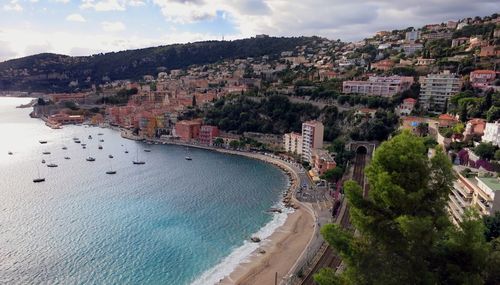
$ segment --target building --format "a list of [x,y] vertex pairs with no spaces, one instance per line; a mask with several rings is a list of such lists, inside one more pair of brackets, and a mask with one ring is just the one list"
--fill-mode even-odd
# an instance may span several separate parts
[[409,89],[413,83],[413,77],[394,76],[386,77],[382,77],[372,76],[366,81],[343,81],[343,93],[350,94],[361,94],[365,95],[374,96],[391,97],[396,94]]
[[403,103],[402,103],[397,107],[395,111],[397,115],[402,116],[407,116],[411,114],[411,113],[414,109],[417,102],[417,100],[412,98],[407,98],[403,100]]
[[436,32],[433,32],[422,35],[422,39],[429,40],[447,39],[451,39],[453,34],[452,32],[444,31],[440,31]]
[[453,222],[458,225],[462,221],[465,210],[471,206],[473,194],[475,190],[474,184],[468,179],[464,176],[457,172],[458,179],[453,182],[453,187],[449,196],[448,207],[448,211]]
[[303,154],[302,153],[302,138],[301,134],[291,132],[293,133],[288,133],[284,135],[284,148],[286,152],[293,153],[299,155]]
[[496,146],[500,146],[500,121],[497,121],[493,123],[486,123],[485,129],[484,130],[484,134],[482,137],[482,141],[485,142],[490,142],[494,145]]
[[388,59],[384,60],[382,60],[371,64],[371,69],[375,70],[388,71],[394,67],[395,65],[395,64],[392,60]]
[[323,175],[326,171],[332,169],[336,167],[336,163],[335,161],[330,154],[326,150],[322,149],[315,149],[313,150],[312,159],[313,163],[312,164],[313,169],[315,173],[319,176]]
[[460,38],[456,38],[452,40],[452,47],[457,47],[468,43],[469,42],[469,38],[467,37],[458,37]]
[[402,45],[402,48],[403,52],[407,55],[411,55],[418,51],[422,50],[423,49],[423,45],[419,43],[408,43],[410,44],[406,44]]
[[458,22],[456,21],[449,20],[447,23],[447,28],[450,29],[456,29],[456,28],[458,24]]
[[486,46],[482,47],[479,56],[482,57],[487,57],[500,56],[500,50],[497,46],[493,46]]
[[405,40],[409,42],[413,42],[420,39],[420,31],[416,30],[414,30],[406,32],[405,36]]
[[500,211],[500,182],[498,177],[475,177],[477,185],[478,190],[473,193],[472,201],[472,205],[483,215],[494,215],[495,211]]
[[304,161],[311,162],[313,149],[318,148],[322,148],[323,144],[324,127],[322,123],[318,121],[309,121],[302,124],[302,157]]
[[420,77],[421,88],[420,92],[419,99],[424,109],[439,112],[443,111],[448,101],[451,97],[459,92],[461,87],[460,80],[456,75],[448,72],[444,72],[439,74],[430,74],[425,77]]
[[185,141],[190,141],[199,138],[201,126],[201,121],[199,120],[186,120],[182,121],[178,121],[175,125],[175,136],[179,137],[180,140]]
[[217,126],[206,125],[202,125],[200,129],[199,138],[199,143],[205,145],[212,146],[213,144],[214,139],[219,136],[219,130]]
[[470,82],[473,87],[483,89],[487,89],[496,80],[497,72],[492,70],[475,70],[470,73]]
[[420,57],[416,59],[418,60],[417,61],[416,65],[421,66],[426,66],[431,65],[435,63],[435,59],[428,59]]

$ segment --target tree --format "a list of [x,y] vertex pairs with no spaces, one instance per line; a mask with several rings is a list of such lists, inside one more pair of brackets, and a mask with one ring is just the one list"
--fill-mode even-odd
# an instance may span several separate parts
[[236,140],[232,140],[229,144],[229,147],[233,149],[238,149],[240,146],[240,142]]
[[224,144],[224,140],[221,138],[217,138],[213,141],[213,145],[219,147],[223,145]]
[[496,211],[494,216],[487,216],[483,217],[483,221],[485,225],[485,237],[487,241],[490,241],[499,237],[500,237],[500,212]]
[[490,143],[483,142],[474,148],[474,153],[483,159],[489,160],[493,158],[495,154],[495,146]]
[[196,96],[193,95],[192,98],[192,106],[195,107],[197,103],[196,100]]
[[434,157],[429,159],[423,139],[404,132],[380,145],[366,171],[370,190],[367,198],[363,198],[363,190],[355,181],[349,181],[343,184],[349,206],[350,218],[357,231],[356,235],[335,225],[326,225],[320,230],[326,241],[339,252],[346,265],[346,270],[339,276],[333,275],[332,271],[324,270],[314,277],[320,285],[347,284],[478,284],[484,281],[485,271],[489,248],[483,236],[483,223],[472,215],[465,217],[460,227],[455,227],[448,219],[446,207],[453,179],[451,164],[441,148],[437,149]]
[[319,177],[322,179],[324,179],[330,182],[335,182],[339,181],[342,177],[344,173],[344,169],[341,167],[339,166],[332,169],[327,170],[324,174]]
[[500,149],[498,150],[496,150],[494,155],[494,159],[498,161],[500,161]]

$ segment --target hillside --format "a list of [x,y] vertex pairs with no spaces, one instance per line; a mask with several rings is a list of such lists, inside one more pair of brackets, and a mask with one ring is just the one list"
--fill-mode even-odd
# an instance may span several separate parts
[[191,65],[215,63],[220,60],[253,57],[265,55],[276,56],[283,51],[292,50],[297,46],[309,43],[318,38],[312,37],[302,37],[286,38],[266,37],[264,38],[253,38],[231,41],[210,41],[182,44],[178,44],[117,52],[81,57],[74,57],[45,53],[7,61],[0,63],[0,90],[32,91],[45,92],[65,92],[89,88],[94,84],[98,84],[108,81],[127,79],[137,79],[146,74],[156,75],[158,72],[167,70],[185,68]]

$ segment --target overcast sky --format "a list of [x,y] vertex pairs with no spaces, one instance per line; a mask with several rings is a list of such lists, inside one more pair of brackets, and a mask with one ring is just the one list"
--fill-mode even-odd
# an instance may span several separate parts
[[317,35],[333,39],[339,38],[346,41],[362,39],[379,30],[421,26],[425,24],[442,22],[452,19],[488,15],[500,11],[499,0],[399,0],[395,1],[383,0],[374,1],[348,0],[0,0],[0,61],[43,52],[49,52],[73,55],[89,55],[95,53],[153,46],[174,43],[181,43],[205,40],[233,39],[249,37],[263,33],[275,36]]

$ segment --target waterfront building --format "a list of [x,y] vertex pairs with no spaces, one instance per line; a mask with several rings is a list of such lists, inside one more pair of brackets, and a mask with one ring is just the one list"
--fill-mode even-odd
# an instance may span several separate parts
[[328,170],[332,169],[336,167],[336,163],[332,156],[329,154],[327,150],[321,149],[313,149],[312,156],[312,162],[313,160],[312,166],[315,173],[319,176],[323,174]]
[[185,120],[183,121],[178,121],[175,125],[175,133],[174,135],[180,139],[180,140],[188,142],[195,139],[198,139],[199,137],[201,126],[201,120]]
[[304,161],[311,162],[312,156],[312,150],[316,148],[322,148],[323,145],[324,127],[322,123],[318,121],[310,121],[302,123],[302,157]]
[[444,72],[439,74],[430,74],[425,77],[420,77],[421,88],[419,98],[424,110],[431,110],[437,112],[441,112],[451,97],[459,92],[461,87],[460,80],[456,75],[448,72]]
[[51,124],[57,125],[68,124],[82,124],[84,121],[85,117],[82,115],[69,115],[65,113],[59,113],[48,116],[47,121]]
[[359,94],[373,96],[391,97],[398,93],[409,89],[413,83],[413,77],[401,76],[394,76],[384,77],[372,76],[366,81],[343,81],[343,93],[352,94]]
[[212,146],[213,144],[214,139],[219,136],[219,130],[217,126],[206,125],[202,125],[200,129],[199,138],[199,143],[205,145]]
[[497,121],[493,123],[486,123],[486,125],[484,130],[484,134],[482,137],[482,141],[485,142],[489,142],[496,146],[500,146],[500,121]]
[[302,138],[301,134],[292,132],[293,133],[288,133],[284,134],[283,140],[284,142],[284,148],[286,152],[295,153],[293,154],[301,155],[302,153]]

